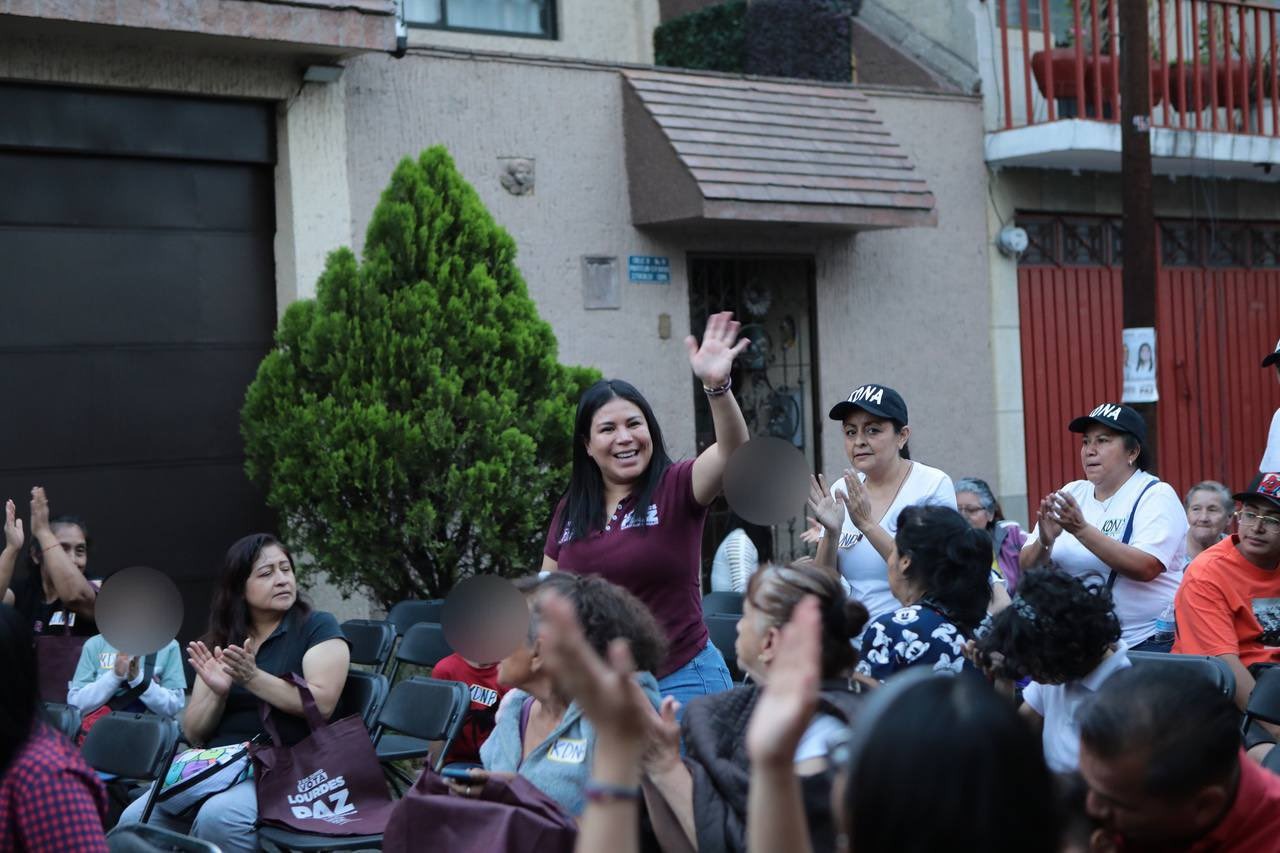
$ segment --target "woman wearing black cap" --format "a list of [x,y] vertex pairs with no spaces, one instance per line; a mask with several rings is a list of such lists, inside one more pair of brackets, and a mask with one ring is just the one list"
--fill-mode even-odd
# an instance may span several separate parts
[[898,516],[904,507],[914,504],[938,504],[956,508],[956,496],[951,478],[940,470],[911,460],[908,448],[909,429],[906,403],[896,391],[883,385],[869,384],[856,388],[847,399],[833,406],[828,417],[842,423],[845,451],[853,467],[828,490],[824,479],[812,481],[809,507],[824,530],[815,559],[816,564],[838,570],[852,588],[852,595],[868,609],[871,622],[902,607],[889,588],[887,559],[893,550]]
[[1146,471],[1145,425],[1140,414],[1126,406],[1104,402],[1087,415],[1072,420],[1067,428],[1082,435],[1081,458],[1085,479],[1072,482],[1042,499],[1037,514],[1038,523],[1020,553],[1020,565],[1024,570],[1049,562],[1085,582],[1104,583],[1111,589],[1125,644],[1130,649],[1168,651],[1169,642],[1152,643],[1157,618],[1170,608],[1181,578],[1180,561],[1188,526],[1179,498],[1171,487]]
[[[1260,472],[1271,472],[1280,471],[1280,409],[1277,409],[1273,416],[1269,430],[1268,440],[1265,452],[1259,468]],[[1262,362],[1262,367],[1267,368],[1274,365],[1278,379],[1280,379],[1280,341],[1277,341],[1275,351],[1267,355]]]

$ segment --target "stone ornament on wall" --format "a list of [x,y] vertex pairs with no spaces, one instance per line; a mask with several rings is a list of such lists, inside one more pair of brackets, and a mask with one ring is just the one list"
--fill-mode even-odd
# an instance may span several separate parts
[[499,180],[503,187],[511,194],[517,196],[533,195],[535,184],[535,162],[533,158],[513,157],[499,158],[500,170]]

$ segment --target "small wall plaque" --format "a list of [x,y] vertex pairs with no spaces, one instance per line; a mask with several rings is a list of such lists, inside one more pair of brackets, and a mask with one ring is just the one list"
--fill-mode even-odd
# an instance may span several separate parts
[[618,262],[617,257],[591,256],[583,256],[582,261],[583,289],[583,308],[589,310],[610,309],[621,309]]

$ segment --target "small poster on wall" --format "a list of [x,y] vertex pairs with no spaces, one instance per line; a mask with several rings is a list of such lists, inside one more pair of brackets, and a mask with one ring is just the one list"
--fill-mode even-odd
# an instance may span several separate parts
[[1156,367],[1156,344],[1155,329],[1151,327],[1125,328],[1122,333],[1124,359],[1124,369],[1122,403],[1152,403],[1158,401]]

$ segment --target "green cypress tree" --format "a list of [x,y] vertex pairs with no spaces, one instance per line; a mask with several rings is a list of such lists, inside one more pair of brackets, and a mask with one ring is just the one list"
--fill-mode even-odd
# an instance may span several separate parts
[[345,593],[365,589],[386,606],[407,597],[442,597],[460,577],[473,573],[527,574],[540,566],[541,544],[559,494],[567,482],[576,399],[598,376],[594,370],[560,365],[552,329],[539,317],[515,262],[515,242],[493,219],[442,146],[401,161],[370,220],[361,264],[347,247],[330,253],[315,298],[290,304],[277,330],[275,347],[262,361],[241,413],[248,475],[262,484],[292,546],[309,554]]

